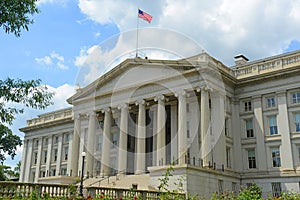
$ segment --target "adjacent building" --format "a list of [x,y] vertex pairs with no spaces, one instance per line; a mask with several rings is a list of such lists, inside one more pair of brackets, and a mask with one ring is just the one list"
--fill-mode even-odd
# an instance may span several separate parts
[[[144,176],[148,174],[150,187],[158,188],[158,179],[170,165],[174,165],[174,174],[171,178],[170,187],[174,187],[174,182],[182,177],[184,190],[206,196],[227,190],[238,192],[241,186],[255,182],[263,188],[264,195],[278,195],[282,191],[291,190],[299,193],[300,181],[300,50],[250,62],[243,54],[235,57],[235,66],[229,67],[205,53],[179,60],[156,60],[136,58],[124,61],[86,87],[78,89],[74,95],[67,100],[73,107],[41,115],[36,118],[27,121],[27,126],[20,129],[25,133],[20,182],[52,182],[67,183],[84,173],[86,178],[95,179],[110,176],[115,176],[125,179],[130,176]],[[84,172],[80,172],[83,157],[85,161]],[[87,153],[85,157],[81,156],[83,152]]]

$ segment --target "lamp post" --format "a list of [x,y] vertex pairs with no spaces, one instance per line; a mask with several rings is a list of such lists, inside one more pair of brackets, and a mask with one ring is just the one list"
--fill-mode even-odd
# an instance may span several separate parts
[[81,175],[81,179],[79,191],[79,196],[83,196],[83,185],[84,171],[84,162],[86,154],[85,152],[82,152],[81,156],[82,154],[82,166]]

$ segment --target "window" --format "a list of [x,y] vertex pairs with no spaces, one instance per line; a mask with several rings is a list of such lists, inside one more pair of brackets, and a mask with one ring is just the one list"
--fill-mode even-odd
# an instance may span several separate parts
[[247,101],[245,102],[244,103],[245,107],[243,108],[245,108],[245,112],[253,110],[252,109],[251,101]]
[[62,176],[66,176],[67,174],[67,169],[66,168],[62,168],[61,170],[61,174]]
[[186,105],[186,112],[189,113],[190,111],[190,104],[188,102]]
[[34,145],[35,148],[37,148],[39,144],[39,141],[37,140],[35,140]]
[[296,114],[294,114],[295,129],[296,132],[300,132],[300,114],[298,113]]
[[266,99],[267,103],[266,101],[267,105],[266,104],[267,108],[270,108],[275,107],[275,97],[269,97]]
[[38,154],[37,152],[34,152],[34,164],[37,164],[37,160]]
[[278,134],[277,123],[276,116],[272,116],[270,117],[269,118],[269,123],[270,135]]
[[45,138],[45,145],[48,145],[48,138]]
[[48,162],[47,161],[47,151],[44,151],[44,163]]
[[248,149],[248,165],[249,169],[257,168],[256,167],[256,162],[255,149]]
[[279,182],[273,182],[271,183],[272,187],[272,193],[273,197],[277,197],[281,196],[281,190],[282,192],[281,187],[281,183]]
[[190,138],[190,122],[188,121],[186,122],[187,134],[187,138]]
[[234,195],[237,195],[238,190],[237,189],[237,183],[236,182],[232,182],[232,190],[234,193]]
[[65,161],[68,160],[68,152],[69,148],[68,147],[64,147],[64,159]]
[[271,149],[272,155],[272,163],[273,167],[280,167],[281,165],[280,156],[280,152],[278,147],[273,148]]
[[57,161],[58,149],[54,149],[53,160],[55,163]]
[[293,93],[292,96],[292,103],[300,103],[300,92],[296,92],[298,93]]
[[113,135],[113,148],[116,148],[118,145],[118,135],[119,134],[115,133]]
[[231,151],[230,147],[227,147],[226,150],[226,166],[227,168],[231,168]]
[[98,137],[97,150],[97,151],[101,151],[102,149],[102,135],[99,135]]
[[54,140],[54,144],[56,144],[60,141],[59,140],[58,136],[55,136]]
[[298,153],[299,165],[300,163],[300,146],[296,147],[298,148]]
[[228,119],[225,119],[224,125],[225,131],[225,136],[229,136],[228,122]]
[[247,138],[249,138],[254,137],[253,126],[253,120],[252,119],[248,119],[245,121],[246,125],[246,130]]
[[69,140],[69,134],[67,133],[65,134],[64,135],[64,141],[66,144]]
[[223,192],[223,180],[218,180],[218,186],[219,194],[222,194]]
[[52,169],[52,171],[50,175],[51,176],[55,176],[56,174],[56,169]]

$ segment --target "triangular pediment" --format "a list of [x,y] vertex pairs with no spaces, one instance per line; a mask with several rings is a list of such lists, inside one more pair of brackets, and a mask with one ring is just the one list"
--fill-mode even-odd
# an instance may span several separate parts
[[175,61],[169,60],[152,60],[136,58],[137,59],[128,59],[123,62],[105,74],[100,77],[92,83],[85,87],[77,90],[77,93],[67,100],[72,105],[75,101],[79,101],[85,99],[93,98],[97,96],[102,95],[108,94],[113,92],[125,90],[129,88],[139,87],[141,86],[159,82],[160,81],[172,78],[172,77],[181,76],[186,72],[195,68],[192,64],[185,60],[179,60]]

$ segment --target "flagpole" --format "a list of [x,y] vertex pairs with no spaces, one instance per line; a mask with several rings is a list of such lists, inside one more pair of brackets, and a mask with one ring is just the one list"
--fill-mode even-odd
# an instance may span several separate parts
[[[139,17],[137,14],[137,26],[136,41],[136,58],[138,58],[138,43],[139,29]],[[139,7],[138,9],[138,15],[139,13]]]

